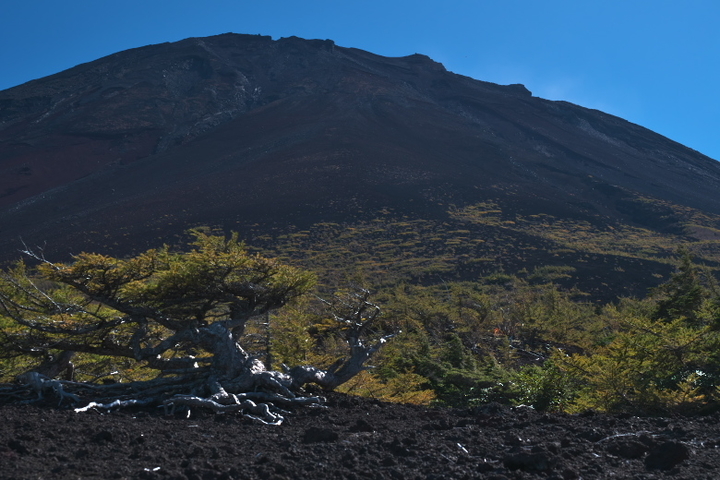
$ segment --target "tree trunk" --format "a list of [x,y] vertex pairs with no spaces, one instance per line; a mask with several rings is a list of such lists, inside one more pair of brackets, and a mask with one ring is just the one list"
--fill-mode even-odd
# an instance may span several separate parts
[[50,379],[55,378],[63,374],[63,380],[73,381],[74,366],[71,360],[75,356],[75,352],[71,351],[62,351],[59,355],[55,356],[49,355],[43,363],[32,371],[34,371]]
[[199,341],[205,349],[213,354],[213,358],[211,367],[213,372],[217,377],[225,379],[232,379],[246,373],[265,371],[264,365],[251,357],[233,337],[233,332],[220,322],[216,322],[206,327],[201,328],[198,333]]

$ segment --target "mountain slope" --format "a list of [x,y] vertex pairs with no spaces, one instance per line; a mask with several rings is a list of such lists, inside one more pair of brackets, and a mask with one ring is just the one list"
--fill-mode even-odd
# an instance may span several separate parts
[[[295,247],[286,234],[305,230],[305,238],[358,234],[354,241],[370,242],[369,222],[380,221],[384,226],[379,238],[402,245],[398,224],[408,220],[428,222],[443,240],[431,254],[429,232],[410,247],[391,250],[414,257],[447,258],[442,275],[476,276],[498,268],[513,270],[544,265],[571,265],[578,270],[573,281],[587,289],[606,282],[617,293],[637,293],[670,270],[666,259],[675,244],[704,241],[698,250],[712,266],[717,259],[716,231],[720,228],[720,163],[647,130],[602,112],[536,98],[520,85],[500,86],[453,74],[422,54],[390,59],[323,41],[227,34],[129,50],[0,93],[0,254],[3,259],[15,258],[20,236],[30,244],[47,244],[47,253],[64,258],[83,249],[123,254],[173,239],[190,226],[205,225],[238,230],[254,244],[277,248],[279,254],[308,259],[313,246]],[[559,230],[562,225],[584,225],[588,238],[602,238],[610,230],[641,234],[637,252],[612,246],[623,242],[620,236],[590,250]],[[626,280],[615,272],[629,269],[649,272],[645,277]],[[643,241],[661,236],[655,252],[641,252]],[[348,259],[347,245],[324,248]],[[327,233],[327,223],[341,224],[341,232]],[[492,257],[492,261],[470,268],[478,257]],[[378,242],[371,242],[372,255],[379,258]],[[413,278],[430,273],[413,271]]]

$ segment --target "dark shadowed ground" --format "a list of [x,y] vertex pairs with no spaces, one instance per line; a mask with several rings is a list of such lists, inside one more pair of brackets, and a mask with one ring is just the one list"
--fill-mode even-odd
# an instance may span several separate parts
[[282,426],[263,426],[237,415],[219,415],[202,413],[166,415],[161,411],[125,411],[103,414],[97,412],[77,413],[33,406],[0,406],[0,479],[138,478],[143,479],[363,479],[423,479],[460,478],[516,479],[551,478],[555,479],[654,478],[715,479],[720,475],[720,416],[661,418],[620,417],[597,414],[571,415],[545,415],[526,408],[510,408],[492,404],[468,410],[434,409],[407,405],[387,404],[367,399],[330,394],[326,408],[293,411]]

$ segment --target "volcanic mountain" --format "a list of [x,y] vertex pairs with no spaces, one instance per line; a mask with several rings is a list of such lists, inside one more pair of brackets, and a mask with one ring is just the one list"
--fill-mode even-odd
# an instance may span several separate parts
[[676,245],[687,244],[713,269],[720,257],[720,163],[646,129],[600,111],[535,97],[522,85],[501,86],[454,74],[424,55],[390,58],[320,40],[226,34],[128,50],[0,92],[0,259],[16,259],[23,244],[42,245],[48,257],[64,259],[83,250],[123,254],[170,242],[189,228],[201,225],[240,232],[250,243],[302,261],[314,268],[358,266],[371,273],[420,279],[473,278],[499,270],[549,276],[602,297],[641,293],[672,269],[668,259]]

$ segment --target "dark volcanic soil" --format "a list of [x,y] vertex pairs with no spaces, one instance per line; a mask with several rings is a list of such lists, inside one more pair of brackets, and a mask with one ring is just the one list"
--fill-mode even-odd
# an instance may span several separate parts
[[526,408],[510,408],[492,404],[470,410],[437,409],[384,403],[366,399],[331,394],[325,408],[293,411],[282,426],[263,426],[237,415],[194,414],[166,416],[160,411],[125,411],[103,414],[96,412],[81,413],[28,406],[0,406],[0,479],[132,478],[147,479],[362,479],[431,479],[450,478],[527,479],[660,478],[715,479],[720,475],[720,415],[690,418],[645,418],[599,415],[545,415]]

